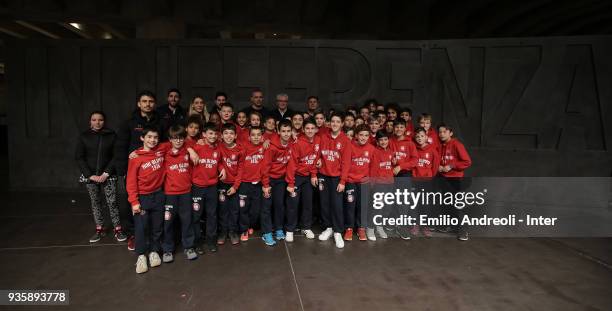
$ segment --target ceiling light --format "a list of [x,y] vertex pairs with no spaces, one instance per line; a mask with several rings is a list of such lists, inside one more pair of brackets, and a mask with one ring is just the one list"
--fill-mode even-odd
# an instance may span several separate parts
[[69,23],[71,26],[75,28],[80,30],[82,29],[82,25],[78,23]]

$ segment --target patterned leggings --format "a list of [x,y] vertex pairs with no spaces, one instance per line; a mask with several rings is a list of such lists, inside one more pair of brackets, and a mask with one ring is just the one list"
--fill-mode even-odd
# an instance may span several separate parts
[[116,180],[109,178],[105,182],[100,184],[96,183],[87,183],[86,187],[88,191],[91,202],[92,212],[96,226],[104,226],[104,219],[102,213],[102,196],[104,195],[107,205],[109,209],[112,223],[114,227],[120,226],[120,220],[116,197],[117,190],[116,187]]

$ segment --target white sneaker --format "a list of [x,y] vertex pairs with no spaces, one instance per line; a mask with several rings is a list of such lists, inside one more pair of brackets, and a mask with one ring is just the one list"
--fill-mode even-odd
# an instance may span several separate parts
[[285,237],[285,241],[288,242],[293,242],[294,240],[294,233],[290,231],[287,231]]
[[313,231],[309,229],[301,231],[304,233],[307,239],[314,239],[315,237],[315,235]]
[[342,249],[344,246],[344,241],[341,233],[334,233],[334,238],[336,247],[340,249]]
[[156,267],[161,265],[161,260],[158,253],[156,252],[150,252],[149,257],[149,262],[151,267]]
[[140,274],[148,271],[147,260],[146,256],[144,255],[139,255],[136,264],[136,273]]
[[386,239],[388,238],[387,234],[382,226],[376,226],[376,231],[378,234],[380,238]]
[[327,241],[329,239],[333,232],[332,228],[327,228],[318,236],[320,237],[318,237],[320,241]]
[[373,228],[367,228],[366,231],[366,235],[368,239],[368,240],[372,241],[376,241],[376,239],[375,232]]

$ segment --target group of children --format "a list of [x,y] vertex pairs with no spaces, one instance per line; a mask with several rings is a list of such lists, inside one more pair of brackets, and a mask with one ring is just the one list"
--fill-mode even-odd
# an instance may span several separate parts
[[[143,147],[130,154],[126,186],[134,218],[137,259],[136,272],[141,273],[164,262],[172,262],[175,248],[175,231],[180,227],[181,243],[187,259],[193,259],[204,253],[204,244],[211,253],[228,241],[233,245],[248,241],[254,233],[254,228],[260,227],[264,244],[274,246],[277,240],[293,241],[298,227],[307,239],[314,239],[313,222],[313,200],[318,196],[322,231],[318,236],[318,240],[325,241],[333,237],[336,247],[344,248],[344,241],[351,241],[356,230],[358,239],[375,241],[377,236],[387,238],[385,228],[373,225],[366,215],[368,207],[361,204],[361,184],[392,184],[396,177],[408,177],[426,182],[434,177],[459,178],[472,163],[463,145],[453,137],[453,128],[443,123],[433,130],[431,116],[425,113],[418,118],[419,128],[413,129],[410,110],[402,110],[394,105],[380,108],[366,105],[358,111],[332,112],[329,117],[321,111],[311,115],[295,113],[280,121],[253,111],[247,116],[241,111],[234,116],[234,108],[229,102],[220,106],[219,120],[202,124],[201,117],[190,117],[186,126],[174,125],[168,131],[169,142],[159,143],[160,132],[152,128],[144,128],[142,132]],[[430,235],[428,228],[413,227],[411,233]],[[399,233],[402,238],[411,238],[408,234]]]

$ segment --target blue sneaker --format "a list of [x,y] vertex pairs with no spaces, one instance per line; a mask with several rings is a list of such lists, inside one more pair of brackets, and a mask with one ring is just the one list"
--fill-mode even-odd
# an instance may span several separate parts
[[266,245],[271,246],[275,245],[276,243],[272,235],[272,233],[267,233],[263,234],[262,238],[264,241]]
[[285,238],[285,234],[283,230],[277,230],[276,232],[275,230],[276,239],[279,240],[284,240]]

